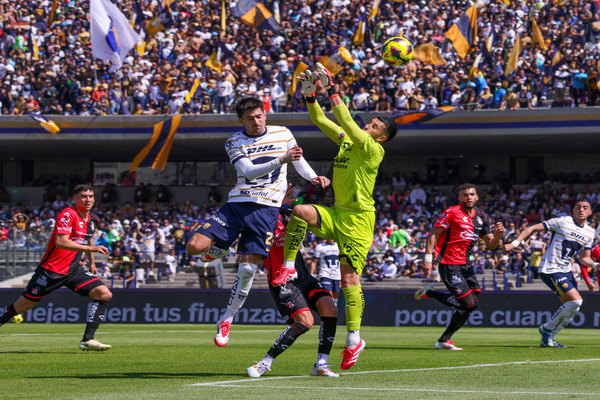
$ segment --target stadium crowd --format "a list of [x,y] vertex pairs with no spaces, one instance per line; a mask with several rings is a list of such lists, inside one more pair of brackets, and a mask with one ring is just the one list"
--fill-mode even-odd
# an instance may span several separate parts
[[[297,62],[302,61],[310,67],[343,45],[350,51],[353,63],[343,63],[343,70],[336,77],[343,100],[355,111],[392,111],[454,105],[470,109],[502,108],[569,107],[598,104],[597,74],[600,51],[600,20],[597,1],[511,1],[508,7],[501,2],[490,2],[479,11],[477,48],[494,31],[496,39],[491,46],[492,63],[478,66],[483,74],[469,74],[478,50],[461,59],[449,43],[444,43],[444,34],[471,5],[465,0],[409,0],[401,2],[384,2],[371,21],[363,42],[357,45],[352,42],[360,17],[370,13],[373,0],[293,1],[279,2],[281,21],[279,31],[256,30],[231,15],[236,2],[228,2],[226,31],[221,29],[221,1],[212,0],[176,2],[172,25],[146,39],[144,55],[131,51],[122,69],[110,74],[107,65],[91,56],[89,3],[78,0],[59,1],[52,26],[47,25],[53,1],[32,2],[16,0],[0,2],[0,51],[1,113],[16,115],[38,111],[48,115],[169,114],[229,113],[236,99],[247,96],[262,97],[268,112],[298,112],[306,110],[300,93],[288,94]],[[389,68],[378,55],[378,48],[385,39],[404,34],[415,46],[433,42],[447,62],[446,66],[433,66],[415,60],[404,67]],[[515,71],[507,76],[503,73],[517,36],[523,37],[523,49]],[[531,40],[531,17],[536,19],[548,47],[545,52]],[[544,82],[555,48],[560,49],[566,63]],[[158,13],[159,2],[141,0],[140,4],[146,24]],[[227,50],[220,68],[209,68],[206,63],[220,45]],[[127,0],[117,3],[127,17],[134,19],[135,1]],[[185,99],[197,77],[200,85],[189,104]],[[320,93],[319,103],[328,108],[327,96]]]
[[[100,270],[105,275],[132,277],[134,269],[145,268],[152,277],[155,258],[162,254],[161,262],[169,279],[173,278],[178,266],[187,270],[195,263],[185,253],[185,246],[198,224],[218,210],[224,199],[216,189],[211,190],[204,202],[186,201],[182,204],[172,201],[170,191],[164,186],[155,187],[138,184],[130,201],[115,202],[114,187],[108,185],[98,190],[95,211],[101,221],[94,238],[94,242],[108,247],[112,253]],[[456,196],[447,185],[445,191],[440,187],[434,160],[431,161],[429,178],[408,182],[397,173],[390,177],[381,173],[375,195],[377,215],[373,243],[363,276],[365,280],[378,281],[388,278],[424,278],[420,263],[424,255],[426,235],[441,212],[456,203]],[[497,177],[479,188],[479,206],[495,220],[503,222],[506,228],[503,242],[510,242],[527,226],[558,216],[568,215],[577,200],[586,199],[591,202],[594,212],[588,221],[594,229],[598,229],[600,218],[600,187],[592,191],[587,184],[577,185],[547,181],[536,184],[512,185],[501,177]],[[45,189],[43,202],[36,206],[11,203],[7,193],[0,191],[0,249],[14,248],[44,251],[55,223],[54,216],[67,205],[66,187],[51,185]],[[550,237],[543,233],[531,238],[521,254],[503,255],[502,251],[492,252],[476,251],[473,263],[479,273],[486,269],[504,273],[526,273],[528,265],[535,267]],[[328,205],[333,201],[333,191],[309,184],[295,192],[299,202]],[[310,262],[319,240],[310,233],[304,243],[304,255]],[[536,275],[537,269],[531,270]]]

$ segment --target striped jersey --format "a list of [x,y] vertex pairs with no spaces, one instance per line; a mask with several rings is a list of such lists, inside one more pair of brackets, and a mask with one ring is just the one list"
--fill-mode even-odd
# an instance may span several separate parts
[[337,244],[319,243],[315,249],[315,257],[319,257],[319,277],[325,277],[330,279],[341,280],[340,267],[339,250]]
[[565,273],[571,272],[572,258],[576,256],[581,249],[591,250],[593,245],[595,230],[586,223],[581,226],[577,225],[572,216],[565,216],[556,218],[543,222],[544,229],[552,232],[550,242],[540,264],[539,272],[548,274],[560,272]]
[[[292,133],[286,127],[278,126],[267,126],[265,132],[258,136],[248,136],[245,131],[238,132],[228,139],[225,146],[232,165],[244,157],[248,158],[254,165],[266,163],[285,154],[288,150],[297,145]],[[274,170],[260,177],[250,180],[243,176],[238,176],[236,184],[229,193],[227,202],[250,202],[279,208],[287,190],[287,164],[284,164]]]
[[443,229],[436,242],[435,255],[438,262],[443,264],[460,265],[467,265],[473,246],[477,244],[479,238],[492,233],[492,225],[489,216],[480,209],[475,206],[473,216],[468,215],[465,211],[461,204],[448,208],[443,212],[433,226]]
[[99,222],[98,217],[93,214],[89,214],[87,220],[84,220],[79,214],[76,207],[68,207],[58,214],[53,232],[51,236],[44,255],[38,266],[49,270],[59,274],[68,274],[70,267],[78,265],[84,252],[56,248],[56,235],[67,235],[70,240],[82,245],[88,245]]

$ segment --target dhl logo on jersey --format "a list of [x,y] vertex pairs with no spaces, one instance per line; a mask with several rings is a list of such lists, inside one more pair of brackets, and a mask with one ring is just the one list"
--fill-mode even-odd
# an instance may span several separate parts
[[272,144],[269,145],[261,146],[253,148],[248,149],[247,151],[247,155],[251,155],[257,153],[272,151],[279,150],[277,147]]

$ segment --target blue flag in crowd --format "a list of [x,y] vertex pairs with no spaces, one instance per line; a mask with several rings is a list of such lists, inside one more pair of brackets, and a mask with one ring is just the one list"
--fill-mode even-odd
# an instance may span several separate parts
[[128,20],[116,6],[108,0],[90,0],[90,7],[92,53],[95,58],[113,62],[109,72],[114,72],[122,66],[122,62],[128,53],[141,39],[130,25]]

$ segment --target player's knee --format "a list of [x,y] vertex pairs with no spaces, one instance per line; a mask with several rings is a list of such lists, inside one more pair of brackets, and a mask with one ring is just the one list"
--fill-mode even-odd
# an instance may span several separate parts
[[111,300],[113,295],[111,291],[109,290],[107,286],[100,286],[91,291],[90,293],[90,297],[94,300],[99,301],[103,301],[107,302]]
[[318,313],[322,317],[335,317],[338,313],[338,309],[334,302],[332,297],[327,296],[322,298],[318,300],[316,304]]
[[463,311],[471,313],[472,312],[477,309],[478,305],[478,301],[476,299],[470,298],[464,298],[466,299],[461,299],[459,300],[460,306],[457,308]]
[[291,325],[292,328],[294,329],[301,335],[307,332],[310,328],[310,326],[307,326],[301,323],[296,322],[294,321]]
[[293,317],[294,322],[302,325],[309,329],[314,325],[314,318],[311,312],[309,311],[305,311],[300,313]]
[[240,263],[238,269],[238,275],[241,280],[244,281],[252,278],[257,269],[257,265],[252,263],[248,263],[246,262],[244,263]]
[[565,307],[569,312],[570,313],[574,315],[578,312],[580,308],[583,303],[583,299],[579,299],[577,300],[572,300],[565,303]]
[[314,209],[312,206],[304,205],[298,205],[293,208],[292,215],[297,217],[305,221],[307,221],[310,217],[311,213]]
[[210,240],[203,240],[205,236],[198,234],[194,234],[186,245],[186,252],[191,255],[199,255],[209,250],[211,244]]

